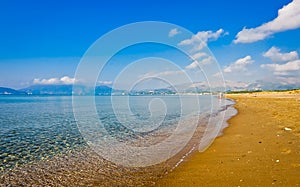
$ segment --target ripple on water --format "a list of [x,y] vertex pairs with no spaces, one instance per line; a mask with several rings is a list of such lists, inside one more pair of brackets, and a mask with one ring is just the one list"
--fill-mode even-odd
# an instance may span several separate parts
[[[0,125],[0,173],[0,184],[16,186],[31,186],[35,185],[46,186],[86,186],[90,185],[99,186],[130,186],[153,185],[155,181],[176,165],[177,162],[191,150],[189,147],[172,160],[154,166],[143,168],[128,168],[116,165],[100,157],[91,150],[87,146],[80,134],[73,116],[71,103],[69,98],[64,99],[50,98],[39,98],[37,102],[31,101],[35,98],[27,98],[27,100],[19,99],[19,102],[2,102],[0,106]],[[136,146],[143,146],[149,144],[155,144],[162,141],[172,133],[175,127],[171,126],[178,121],[178,113],[173,113],[166,117],[166,122],[160,128],[160,130],[147,133],[134,134],[118,124],[118,121],[109,114],[105,113],[100,119],[108,123],[107,129],[121,141],[125,141]],[[195,141],[200,141],[196,137]]]

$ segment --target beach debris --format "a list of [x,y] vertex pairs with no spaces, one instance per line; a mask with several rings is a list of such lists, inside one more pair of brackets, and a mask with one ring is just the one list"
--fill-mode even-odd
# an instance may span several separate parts
[[293,129],[286,127],[283,129],[286,131],[291,131]]
[[246,152],[249,154],[253,152],[251,151]]
[[279,163],[280,161],[281,160],[276,160],[276,163]]
[[278,180],[274,179],[273,180],[272,184],[276,184],[274,183]]

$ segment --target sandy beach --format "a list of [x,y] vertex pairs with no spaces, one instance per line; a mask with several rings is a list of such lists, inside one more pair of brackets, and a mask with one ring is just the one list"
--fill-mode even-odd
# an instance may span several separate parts
[[300,104],[300,91],[293,91],[291,92],[266,92],[247,94],[234,94],[225,96],[236,101],[235,107],[239,114],[229,120],[229,127],[223,131],[224,135],[217,138],[214,142],[204,153],[196,152],[189,157],[188,159],[172,172],[157,182],[155,186],[275,186],[300,186]]
[[[222,136],[218,137],[208,149],[204,152],[195,151],[186,157],[182,163],[171,172],[169,172],[182,156],[187,153],[198,139],[196,134],[194,139],[174,158],[165,163],[146,168],[125,168],[112,163],[100,157],[90,149],[77,150],[66,154],[58,155],[52,158],[45,159],[12,169],[0,175],[0,186],[70,186],[188,186],[300,186],[300,109],[300,92],[264,92],[248,94],[235,94],[225,96],[236,101],[235,107],[239,113],[228,121],[229,127],[223,130]],[[198,133],[203,132],[199,129]]]

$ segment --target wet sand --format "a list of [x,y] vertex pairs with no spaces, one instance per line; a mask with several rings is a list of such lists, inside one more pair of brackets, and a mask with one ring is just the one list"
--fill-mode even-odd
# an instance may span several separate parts
[[292,92],[265,92],[249,94],[237,94],[227,95],[228,98],[232,98],[237,102],[235,106],[239,113],[234,117],[229,120],[229,127],[224,130],[223,136],[217,138],[214,142],[204,153],[196,152],[192,154],[189,158],[172,172],[157,182],[155,186],[275,186],[300,186],[300,91],[294,91]]

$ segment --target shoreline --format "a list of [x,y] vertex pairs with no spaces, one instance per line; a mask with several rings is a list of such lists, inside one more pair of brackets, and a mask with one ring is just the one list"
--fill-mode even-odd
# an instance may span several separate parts
[[[57,184],[74,186],[79,185],[107,186],[116,185],[139,186],[143,185],[148,186],[195,186],[237,186],[241,185],[252,186],[258,185],[263,186],[267,186],[271,184],[290,185],[300,184],[297,174],[297,169],[300,170],[300,117],[297,112],[300,108],[300,93],[279,94],[267,93],[269,94],[235,94],[229,95],[224,100],[234,101],[234,104],[227,104],[217,112],[212,114],[213,118],[218,119],[225,113],[223,122],[218,131],[218,136],[211,138],[209,137],[201,143],[207,146],[199,153],[199,139],[204,136],[204,130],[211,130],[198,127],[193,137],[183,150],[170,160],[152,167],[142,168],[129,168],[121,167],[104,160],[87,149],[77,153],[64,155],[45,161],[40,161],[39,163],[31,164],[24,168],[17,168],[13,171],[0,176],[0,183],[5,184],[22,184],[26,181],[27,184],[50,184],[56,180]],[[278,122],[270,120],[274,114],[279,115],[281,113],[274,109],[281,106],[284,112]],[[288,125],[280,123],[296,116],[297,126]],[[292,163],[287,167],[280,166],[286,156],[293,156],[289,159]],[[240,111],[237,115],[227,111],[233,107]],[[270,168],[272,173],[275,167],[275,178],[266,174]],[[286,172],[290,169],[288,179],[281,178],[285,176],[279,170]],[[291,107],[294,114],[288,115],[289,110],[285,111],[286,106]],[[285,134],[289,133],[297,137],[292,138],[285,136]],[[270,128],[272,123],[277,125],[274,132],[274,128]],[[280,154],[275,158],[269,156],[278,154],[277,147]],[[48,176],[42,180],[37,176]],[[266,178],[269,179],[266,183],[261,182]],[[265,129],[268,136],[263,137]],[[282,145],[281,142],[288,142],[287,145]],[[262,164],[268,168],[260,168]],[[57,176],[63,178],[57,181]],[[255,121],[261,121],[257,125]],[[287,116],[286,120],[281,118]],[[288,122],[293,124],[293,120]],[[261,136],[253,139],[257,135]],[[266,155],[261,155],[261,153],[266,153]],[[270,133],[274,135],[269,137]]]
[[[153,186],[157,180],[158,180],[174,170],[183,162],[192,155],[199,149],[199,141],[206,129],[201,123],[197,128],[193,136],[184,148],[178,153],[175,156],[160,164],[144,168],[128,168],[116,165],[102,158],[87,147],[87,148],[82,147],[67,154],[60,154],[49,159],[45,159],[30,163],[8,170],[0,175],[0,183],[7,184],[21,185],[25,182],[32,185],[39,184],[43,185],[50,184],[55,184],[56,178],[63,178],[56,183],[64,186],[67,185],[76,186],[81,184],[84,185],[91,185],[95,186],[100,185],[105,186],[120,185],[139,186],[143,185],[148,186]],[[232,106],[234,102],[230,101],[218,110],[211,114],[204,114],[198,119],[203,119],[198,122],[205,124],[209,120],[209,116],[216,120],[220,119],[224,112],[228,119],[229,115],[225,112]],[[225,128],[224,123],[220,125],[221,130]],[[38,175],[39,176],[44,179],[39,179]]]
[[226,96],[236,101],[235,107],[238,111],[237,115],[228,120],[229,127],[222,130],[223,135],[216,138],[212,145],[204,152],[195,152],[189,156],[189,158],[177,167],[174,171],[163,178],[157,181],[156,186],[258,186],[270,186],[275,184],[279,185],[292,186],[300,185],[299,173],[300,165],[300,117],[298,113],[300,106],[300,95],[299,90],[291,93],[287,92],[273,93],[233,94]]

